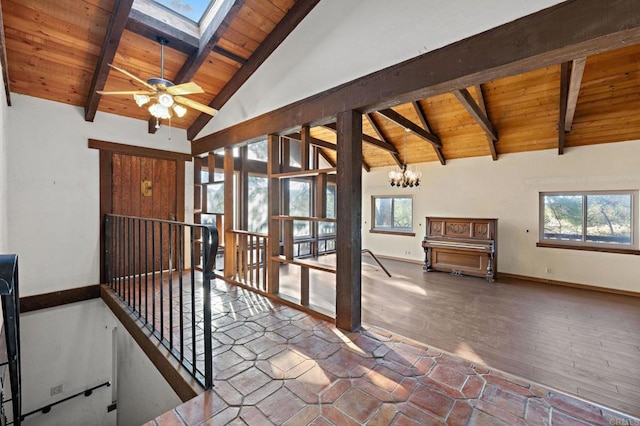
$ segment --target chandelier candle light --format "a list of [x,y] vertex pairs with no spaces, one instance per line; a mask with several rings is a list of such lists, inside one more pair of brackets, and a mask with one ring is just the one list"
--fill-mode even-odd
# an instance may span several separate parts
[[[391,187],[400,187],[404,188],[411,187],[416,187],[420,185],[422,172],[415,170],[407,169],[406,158],[406,133],[405,134],[404,143],[404,161],[402,166],[400,170],[393,170],[389,172],[388,176]],[[409,129],[405,129],[405,132],[411,131]]]

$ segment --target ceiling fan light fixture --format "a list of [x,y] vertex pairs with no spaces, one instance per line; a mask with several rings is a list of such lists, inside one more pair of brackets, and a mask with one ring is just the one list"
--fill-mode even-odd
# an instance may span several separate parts
[[134,94],[133,97],[138,106],[141,107],[150,101],[150,97],[148,95],[140,94]]
[[159,103],[154,103],[149,107],[149,111],[151,115],[159,119],[169,119],[171,118],[171,114],[169,108]]
[[173,107],[172,107],[176,115],[180,118],[184,116],[186,114],[187,110],[188,109],[183,106],[178,104],[174,104]]
[[165,93],[161,93],[158,97],[158,103],[164,107],[167,108],[171,107],[174,103],[173,97],[169,94]]

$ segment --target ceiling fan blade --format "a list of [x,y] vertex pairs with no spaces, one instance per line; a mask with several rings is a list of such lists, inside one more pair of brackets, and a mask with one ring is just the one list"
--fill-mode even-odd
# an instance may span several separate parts
[[131,90],[127,91],[97,91],[95,92],[101,95],[137,95],[135,94],[144,95],[154,95],[155,93],[154,91],[140,90]]
[[169,87],[165,90],[170,94],[175,96],[176,95],[181,95],[196,94],[205,93],[203,89],[195,82],[189,82]]
[[219,111],[215,109],[200,103],[181,96],[174,96],[175,102],[179,103],[191,108],[207,114],[213,116]]
[[126,75],[135,81],[150,89],[155,91],[156,89],[155,87],[149,84],[145,81],[136,76],[129,72],[112,64],[109,64],[110,67]]

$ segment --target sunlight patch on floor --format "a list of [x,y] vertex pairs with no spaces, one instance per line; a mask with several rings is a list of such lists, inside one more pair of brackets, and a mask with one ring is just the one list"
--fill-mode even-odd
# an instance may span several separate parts
[[459,344],[455,350],[454,354],[472,362],[484,365],[486,364],[482,358],[481,358],[467,343],[463,342]]

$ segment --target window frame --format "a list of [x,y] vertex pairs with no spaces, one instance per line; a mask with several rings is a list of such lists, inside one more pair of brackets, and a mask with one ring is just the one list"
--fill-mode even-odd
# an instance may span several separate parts
[[[415,236],[414,225],[414,195],[371,195],[371,223],[369,233],[376,233],[397,235],[410,236]],[[393,227],[394,201],[396,199],[409,199],[411,202],[411,227],[408,228]],[[391,227],[387,228],[376,228],[376,210],[375,206],[378,199],[392,199],[391,212]]]
[[[638,237],[638,216],[639,210],[637,206],[638,200],[638,190],[594,190],[592,191],[548,191],[539,193],[539,205],[538,212],[539,220],[538,247],[552,247],[572,249],[615,252],[637,252],[639,240]],[[629,244],[625,243],[612,243],[589,241],[585,240],[587,224],[588,202],[588,197],[594,195],[627,195],[631,197],[630,204],[630,213],[631,217],[630,224],[631,229],[630,231],[631,241]],[[545,238],[544,223],[545,196],[581,196],[583,209],[582,237],[581,241]]]

